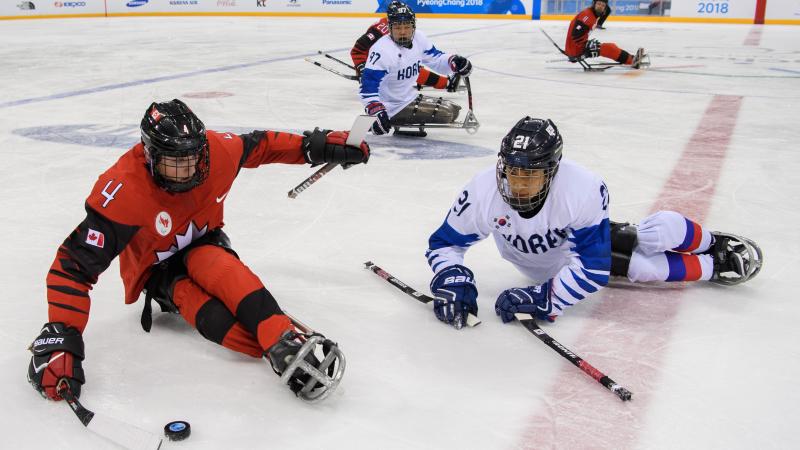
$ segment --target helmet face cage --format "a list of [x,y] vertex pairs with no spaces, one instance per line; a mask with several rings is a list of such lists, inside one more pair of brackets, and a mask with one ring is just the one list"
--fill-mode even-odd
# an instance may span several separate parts
[[184,103],[176,99],[165,103],[153,103],[146,112],[141,124],[141,131],[147,164],[156,184],[169,192],[185,192],[203,183],[208,176],[210,161],[208,145],[204,125]]
[[552,121],[526,117],[518,122],[503,139],[496,169],[496,177],[498,190],[505,202],[513,209],[520,212],[534,211],[541,208],[549,193],[550,187],[558,169],[563,143],[561,137]]
[[[392,1],[387,8],[387,16],[391,38],[396,44],[407,48],[411,47],[416,26],[415,14],[407,4],[397,1]],[[395,38],[394,33],[394,26],[403,25],[405,24],[410,24],[412,29],[411,35],[407,37]]]

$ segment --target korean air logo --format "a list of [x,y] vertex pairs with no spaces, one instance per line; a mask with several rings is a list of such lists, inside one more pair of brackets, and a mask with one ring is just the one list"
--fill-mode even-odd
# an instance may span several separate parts
[[126,4],[127,7],[132,7],[130,8],[142,6],[148,3],[150,1],[148,0],[132,0],[127,3]]

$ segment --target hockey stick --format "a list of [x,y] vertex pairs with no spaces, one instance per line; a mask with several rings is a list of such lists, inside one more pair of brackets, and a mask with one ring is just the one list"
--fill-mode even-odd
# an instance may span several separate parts
[[[357,116],[349,133],[346,143],[347,146],[359,147],[369,129],[375,121],[374,117],[366,115]],[[315,183],[326,174],[335,168],[340,163],[327,163],[299,184],[294,188],[288,192],[288,197],[294,199],[300,193]],[[351,166],[344,166],[345,170]]]
[[320,63],[309,58],[303,58],[308,62],[313,64],[323,69],[333,73],[344,78],[351,80],[358,81],[359,79],[356,75],[349,75],[336,70],[326,66]]
[[322,55],[336,62],[348,67],[349,68],[355,71],[355,67],[341,60],[321,51],[318,51],[318,54]]
[[572,352],[541,329],[531,314],[516,313],[515,316],[524,326],[529,331],[563,357],[579,368],[615,394],[623,401],[629,401],[632,397],[632,393],[625,388],[619,385],[606,375]]
[[163,440],[157,435],[134,426],[109,417],[99,416],[84,407],[73,394],[67,383],[62,380],[59,387],[59,393],[66,401],[77,417],[86,428],[103,437],[125,448],[133,450],[159,450]]
[[567,54],[543,29],[539,29],[546,37],[558,50],[558,51],[564,55],[568,57],[568,62],[578,62],[582,67],[584,71],[595,72],[605,71],[609,68],[622,65],[623,64],[618,62],[614,63],[605,63],[591,64],[587,62],[582,58],[575,59]]
[[[417,291],[404,283],[379,267],[370,261],[364,263],[365,267],[397,288],[422,303],[429,303],[433,301],[434,297],[429,296]],[[482,322],[476,316],[470,313],[467,317],[466,326],[473,327],[478,325]],[[456,328],[462,328],[457,326]]]
[[470,79],[468,76],[463,78],[467,89],[468,105],[469,111],[473,113],[473,101],[471,87]]

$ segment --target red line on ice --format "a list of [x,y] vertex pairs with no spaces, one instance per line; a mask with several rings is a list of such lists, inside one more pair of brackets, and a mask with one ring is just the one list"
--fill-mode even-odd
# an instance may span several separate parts
[[759,25],[755,25],[751,27],[749,32],[743,44],[745,46],[752,46],[757,47],[760,45],[761,35],[762,37],[763,26]]
[[[556,380],[539,404],[541,408],[529,417],[519,447],[530,448],[635,449],[638,436],[645,426],[650,393],[658,388],[664,355],[670,339],[675,316],[678,312],[684,283],[636,285],[624,284],[615,288],[606,288],[595,300],[598,304],[578,338],[570,342],[560,342],[634,394],[631,402],[622,402],[606,389],[554,353],[544,364],[562,364]],[[669,209],[678,211],[702,224],[708,213],[741,105],[743,97],[716,95],[711,101],[651,210]],[[559,335],[557,323],[546,331]],[[638,219],[624,217],[617,220]]]

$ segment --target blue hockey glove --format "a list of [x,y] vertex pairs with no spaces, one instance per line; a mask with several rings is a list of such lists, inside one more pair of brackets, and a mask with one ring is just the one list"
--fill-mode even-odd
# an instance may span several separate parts
[[466,58],[458,55],[454,55],[449,58],[449,63],[451,70],[456,74],[465,77],[469,76],[472,70],[472,65],[470,61]]
[[435,298],[434,303],[434,313],[439,320],[452,325],[458,330],[466,324],[466,316],[470,313],[477,315],[478,310],[477,303],[477,289],[474,283],[474,278],[471,270],[461,265],[453,265],[442,270],[433,277],[430,287]]
[[552,304],[550,298],[551,293],[550,288],[550,281],[541,285],[531,286],[524,288],[513,288],[503,291],[498,297],[495,306],[496,314],[500,316],[504,324],[515,320],[514,313],[525,313],[533,315],[537,319],[551,322],[555,321],[556,315],[551,315],[552,309]]
[[372,131],[374,135],[382,135],[388,133],[391,129],[390,119],[383,104],[374,100],[368,104],[365,109],[368,114],[376,118],[376,120],[372,127]]

